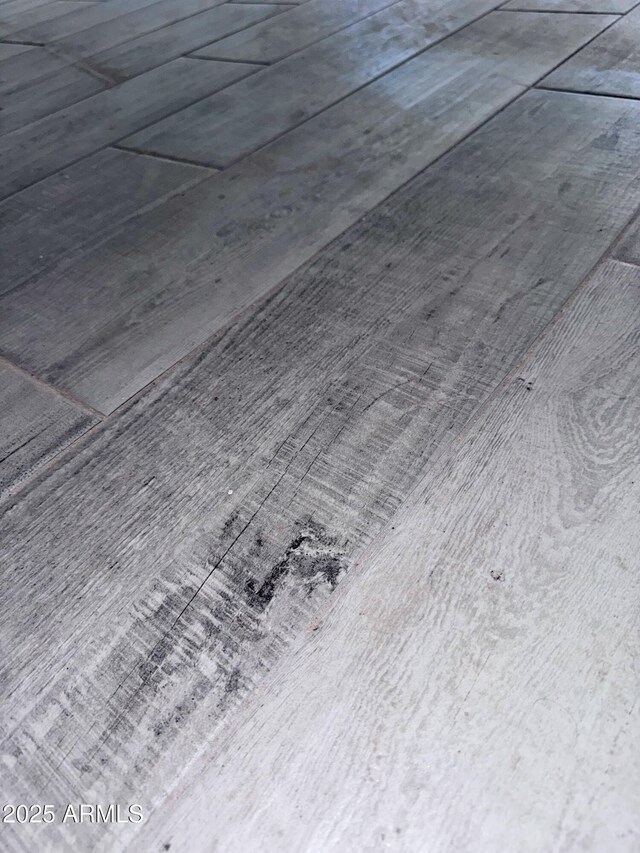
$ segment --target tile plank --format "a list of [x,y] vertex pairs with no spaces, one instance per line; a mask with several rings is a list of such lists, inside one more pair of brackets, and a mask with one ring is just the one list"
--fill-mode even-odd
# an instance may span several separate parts
[[[4,514],[2,572],[7,593],[0,601],[7,654],[1,717],[7,739],[2,757],[4,790],[23,802],[45,795],[48,802],[63,803],[86,791],[98,802],[140,801],[147,807],[175,782],[176,774],[233,711],[239,698],[260,681],[430,467],[436,451],[443,454],[578,285],[638,202],[640,185],[635,164],[640,153],[640,103],[534,91],[525,95],[361,221],[289,280],[277,295],[171,372],[93,432],[76,453],[45,472]],[[625,453],[613,457],[616,472],[627,477],[633,435],[620,420],[617,433],[626,437]],[[60,849],[74,849],[72,825],[52,826]],[[114,836],[99,825],[99,833],[90,849],[114,850]],[[597,141],[619,127],[617,148],[604,151]],[[60,518],[75,521],[60,537]],[[530,392],[520,382],[516,389],[526,401]]]
[[256,66],[181,58],[148,72],[0,137],[0,154],[4,162],[4,171],[0,179],[0,196],[5,197],[124,137],[135,129],[155,121],[255,71]]
[[2,129],[3,134],[39,119],[129,78],[143,73],[179,57],[211,39],[217,31],[221,36],[283,11],[284,7],[261,5],[234,6],[227,3],[141,36],[89,57],[79,64],[66,65],[54,73],[37,79],[6,95],[3,102]]
[[[483,4],[445,0],[442,4],[449,14],[440,15],[441,9],[424,4],[423,0],[402,0],[396,4],[278,63],[255,77],[252,85],[248,81],[213,99],[209,98],[123,141],[123,145],[139,150],[175,157],[219,168],[225,167],[343,98],[441,38],[446,33],[464,26],[473,17],[491,8],[495,0],[487,0]],[[597,31],[597,25],[586,27],[590,35]],[[207,50],[195,52],[194,56],[205,56]],[[509,30],[513,24],[509,21],[504,24]]]
[[637,333],[640,326],[640,271],[608,260],[530,355],[447,462],[420,484],[410,502],[360,558],[359,572],[292,658],[228,733],[226,744],[217,739],[135,834],[137,849],[265,851],[426,850],[436,853],[487,850],[552,850],[635,851],[640,841],[640,782],[637,647],[640,464],[634,438],[640,418]]
[[109,88],[109,81],[104,77],[95,75],[75,65],[63,65],[60,69],[53,73],[20,86],[3,95],[2,114],[0,121],[0,134],[3,135],[90,96]]
[[4,60],[11,58],[30,49],[30,46],[21,44],[5,43],[0,43],[0,84],[2,80],[3,66]]
[[55,0],[25,11],[5,16],[0,6],[0,37],[12,36],[17,33],[42,23],[52,21],[59,17],[91,7],[94,3],[81,0]]
[[50,52],[44,46],[27,46],[26,49],[0,62],[0,92],[3,96],[3,103],[8,95],[28,85],[33,81],[43,77],[52,76],[69,66],[69,61]]
[[4,360],[0,360],[0,493],[4,493],[21,482],[36,469],[54,456],[99,420],[97,416],[89,413],[14,368]]
[[640,5],[575,55],[544,79],[542,85],[552,88],[640,98]]
[[282,5],[256,4],[236,4],[226,3],[208,10],[91,56],[91,66],[110,76],[124,79],[144,72],[175,58],[190,52],[210,41],[212,37],[223,37],[231,32],[235,32],[258,22],[286,12],[291,7]]
[[74,259],[80,250],[104,241],[131,218],[167,198],[196,184],[212,173],[208,170],[111,149],[106,149],[26,189],[0,204],[0,252],[4,265],[0,292],[7,292],[33,276],[65,259]]
[[624,262],[640,266],[640,216],[636,216],[622,235],[612,250],[612,256]]
[[[558,25],[557,16],[497,12],[418,56],[244,161],[128,224],[120,234],[61,274],[44,275],[1,302],[0,345],[16,361],[105,411],[113,409],[231,319],[239,310],[277,285],[284,277],[365,213],[524,90],[525,86],[541,76],[583,37]],[[88,317],[87,287],[92,289]],[[90,282],[100,282],[99,292]]]
[[94,25],[68,35],[55,40],[56,51],[74,58],[87,57],[180,21],[219,5],[225,0],[161,0],[124,14],[105,22],[101,21]]
[[133,11],[158,2],[158,0],[107,0],[107,2],[97,2],[83,8],[75,10],[53,20],[31,25],[15,33],[11,38],[45,44],[48,44],[69,35],[91,27],[97,24],[108,22]]
[[285,17],[266,22],[219,41],[207,51],[199,51],[200,55],[214,58],[223,57],[229,60],[265,63],[273,63],[324,38],[368,16],[393,5],[398,0],[320,0],[309,0],[305,4],[289,12]]
[[592,13],[625,14],[637,5],[638,0],[511,0],[500,8],[507,10],[518,11],[553,12]]

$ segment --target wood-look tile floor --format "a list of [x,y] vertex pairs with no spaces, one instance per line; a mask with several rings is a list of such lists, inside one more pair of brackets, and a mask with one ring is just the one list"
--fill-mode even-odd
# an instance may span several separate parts
[[259,853],[633,851],[640,850],[640,657],[637,651],[640,594],[640,7],[632,0],[297,0],[266,2],[199,0],[0,0],[0,429],[1,851]]

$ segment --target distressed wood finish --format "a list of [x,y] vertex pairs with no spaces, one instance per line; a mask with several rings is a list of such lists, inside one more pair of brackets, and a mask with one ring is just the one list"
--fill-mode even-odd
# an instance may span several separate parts
[[226,4],[211,9],[94,55],[91,59],[92,66],[115,78],[127,78],[144,72],[197,48],[210,41],[212,37],[221,38],[231,32],[235,32],[263,20],[288,11],[292,6],[261,4]]
[[226,3],[149,33],[91,56],[84,55],[84,61],[73,65],[66,65],[53,74],[41,77],[5,96],[3,100],[2,131],[7,132],[55,112],[82,99],[175,59],[209,41],[214,34],[224,35],[279,13],[288,8],[265,5],[237,6]]
[[640,270],[607,261],[513,377],[448,460],[415,493],[410,503],[359,560],[359,569],[327,617],[319,620],[295,655],[218,748],[210,748],[148,820],[128,849],[280,853],[358,850],[428,851],[433,852],[580,850],[634,853],[640,846],[640,704],[638,700],[638,652],[640,467],[636,437],[640,414],[639,374]]
[[623,234],[612,251],[613,256],[623,261],[640,266],[640,217],[637,217],[629,226]]
[[51,75],[45,76],[2,96],[2,112],[0,120],[0,133],[5,134],[61,109],[68,105],[89,97],[108,88],[110,84],[109,80],[74,65],[65,65],[57,72]]
[[0,93],[3,97],[3,105],[9,94],[27,85],[31,82],[45,76],[53,76],[70,65],[68,60],[50,53],[47,49],[41,46],[22,46],[24,50],[0,62]]
[[252,73],[258,67],[233,63],[203,62],[193,59],[180,58],[28,125],[0,137],[0,153],[5,167],[0,178],[0,196],[5,197],[91,154],[134,131]]
[[[238,696],[257,683],[423,475],[435,453],[443,451],[573,291],[636,203],[640,189],[635,167],[640,148],[640,103],[531,91],[326,249],[258,310],[152,386],[12,504],[4,516],[3,595],[0,606],[6,650],[2,707],[4,796],[9,801],[75,802],[79,790],[87,802],[150,802],[229,714]],[[58,849],[79,849],[71,826],[52,826]],[[115,836],[100,827],[95,849],[115,850]],[[614,127],[620,135],[614,152],[598,144]],[[63,539],[57,534],[59,518],[74,518]]]
[[30,49],[29,46],[21,44],[4,43],[0,43],[0,82],[4,71],[4,66],[3,64],[4,60],[8,59],[25,51]]
[[107,22],[113,20],[122,15],[157,2],[157,0],[107,0],[107,2],[96,2],[89,6],[73,11],[52,21],[48,21],[27,27],[14,34],[12,38],[44,44],[48,44],[73,33],[79,32],[96,24]]
[[56,39],[55,45],[57,50],[62,53],[66,52],[71,57],[89,57],[96,53],[103,51],[167,26],[221,4],[224,0],[162,0],[137,9],[127,14],[122,14],[107,22],[100,22],[95,25],[69,35]]
[[584,48],[554,72],[544,79],[542,85],[551,88],[640,98],[640,7],[638,7]]
[[[125,140],[123,144],[133,148],[221,168],[225,167],[330,106],[411,57],[442,37],[448,28],[459,29],[480,11],[488,11],[494,0],[487,0],[479,11],[477,3],[472,11],[465,2],[457,13],[448,1],[450,16],[438,21],[438,9],[426,8],[422,0],[404,0],[399,3],[348,28],[282,61],[236,88],[213,99],[209,98]],[[483,31],[481,23],[476,29],[481,45],[492,36],[492,26],[500,27],[502,19],[497,18]],[[507,36],[513,36],[513,18],[503,21]],[[591,37],[599,30],[597,25],[586,27]]]
[[111,149],[107,149],[26,189],[0,204],[0,253],[4,266],[0,283],[0,292],[7,292],[36,274],[67,258],[73,259],[80,250],[104,241],[130,219],[178,192],[186,190],[211,174],[210,170]]
[[[12,358],[104,411],[112,410],[233,317],[239,309],[267,292],[316,251],[519,94],[567,51],[569,37],[558,39],[542,15],[500,13],[494,27],[488,19],[454,35],[234,167],[127,225],[123,232],[64,271],[54,271],[2,300],[0,307],[0,346]],[[505,26],[513,20],[511,36]]]
[[518,11],[553,12],[589,13],[625,14],[637,5],[638,0],[511,0],[505,4],[501,8],[505,10]]
[[98,421],[97,416],[84,410],[0,359],[0,493],[4,493],[22,481],[38,467],[58,453]]
[[219,41],[206,52],[200,51],[201,55],[217,58],[217,53],[229,60],[268,63],[275,62],[366,17],[394,4],[397,0],[316,0],[310,0],[281,19],[261,24]]
[[3,14],[4,9],[0,6],[0,37],[12,36],[16,33],[35,26],[43,22],[48,22],[77,11],[91,7],[93,3],[80,0],[54,0],[54,1],[10,16]]

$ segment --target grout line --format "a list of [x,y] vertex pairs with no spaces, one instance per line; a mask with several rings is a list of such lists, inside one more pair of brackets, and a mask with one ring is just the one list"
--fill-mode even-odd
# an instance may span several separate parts
[[[271,296],[282,287],[284,282],[300,268],[311,261],[312,257],[304,261],[292,270],[286,275],[266,293],[261,295],[258,299],[246,305],[239,307],[237,311],[233,313],[225,324],[211,335],[191,349],[125,400],[108,414],[100,413],[96,410],[91,410],[102,418],[110,418],[120,411],[124,407],[140,397],[142,394],[147,392],[167,374],[191,358],[197,353],[206,348],[211,340],[219,334],[228,332],[237,321],[246,311],[259,310],[264,300]],[[537,81],[525,87],[521,93],[498,109],[464,135],[458,140],[452,146],[406,180],[393,189],[390,193],[378,202],[364,214],[358,221],[368,215],[384,204],[388,199],[440,160],[447,156],[459,146],[465,142],[469,137],[530,91],[535,87],[543,89],[545,87],[537,87]],[[488,10],[481,15],[441,38],[410,57],[389,69],[374,79],[379,79],[409,61],[440,43],[456,33],[461,31],[496,11],[497,7]],[[545,72],[539,80],[543,79],[592,41],[609,28],[606,27],[594,35],[592,39],[584,43],[550,70]],[[122,150],[138,154],[145,154],[148,156],[157,156],[146,152],[140,151],[113,143],[111,145],[103,147],[113,147]],[[331,244],[339,239],[351,228],[357,223],[355,221],[346,229],[318,250],[318,252],[326,250]],[[293,129],[290,129],[283,133],[251,152],[250,155],[265,147]],[[177,160],[174,162],[183,162],[189,165],[196,166],[203,164],[194,163],[190,161],[181,161]],[[334,106],[334,103],[320,112],[315,114],[317,116]],[[373,80],[355,90],[358,91],[373,82]],[[299,127],[316,116],[313,116],[295,127]],[[345,100],[349,95],[339,100]],[[608,26],[613,26],[614,22]],[[88,405],[83,403],[84,406]]]
[[558,9],[542,9],[520,8],[500,6],[496,11],[501,12],[515,12],[533,14],[553,14],[577,16],[585,16],[589,15],[593,16],[608,17],[614,16],[618,20],[625,16],[621,13],[613,12],[587,11],[573,11]]
[[[418,50],[402,60],[326,106],[320,110],[308,116],[297,124],[282,131],[267,141],[248,151],[239,157],[217,168],[226,169],[231,167],[262,150],[291,132],[301,127],[354,95],[385,76],[445,41],[452,36],[471,26],[496,11],[497,7],[493,7],[477,17],[472,19],[433,42]],[[272,64],[275,67],[280,60]]]
[[[138,127],[136,130],[130,131],[120,137],[109,142],[97,149],[76,159],[62,167],[23,187],[12,192],[0,199],[0,203],[11,198],[26,189],[36,185],[47,178],[62,171],[96,153],[110,146],[114,146],[122,140],[126,138],[166,119],[216,94],[221,91],[227,90],[248,77],[252,75],[250,71],[246,76],[225,86],[189,103],[158,120],[150,122],[142,127]],[[468,21],[459,27],[444,35],[440,38],[421,49],[411,55],[360,86],[341,98],[328,105],[321,110],[308,117],[294,127],[299,127],[305,124],[316,116],[325,112],[336,104],[339,103],[382,77],[444,41],[451,36],[465,29],[480,20],[486,17],[496,10],[497,6],[489,9],[475,18]],[[268,141],[226,165],[225,168],[234,164],[242,160],[246,157],[258,151],[290,132],[293,128],[289,128]],[[389,6],[385,7],[377,12],[367,16],[368,18],[397,4],[400,0],[395,0]],[[256,73],[264,67],[256,65]],[[358,21],[348,26],[353,26],[361,22]],[[341,32],[350,27],[345,27],[337,32]],[[321,39],[312,44],[317,44],[325,39]],[[99,93],[89,97],[96,97],[103,93]],[[187,161],[189,164],[194,165],[193,161]],[[196,162],[195,165],[203,165]],[[241,63],[251,65],[252,63]],[[283,56],[281,59],[288,58]],[[306,45],[305,48],[312,45]],[[25,125],[26,128],[31,125]],[[38,121],[44,120],[40,118]],[[57,115],[55,113],[50,115]]]
[[528,88],[502,106],[458,140],[455,144],[432,160],[424,167],[404,181],[343,231],[319,249],[316,253],[293,269],[265,293],[259,295],[255,300],[238,308],[222,326],[179,358],[106,415],[105,420],[114,417],[125,407],[133,403],[148,392],[171,372],[180,369],[188,362],[207,350],[214,339],[231,333],[235,324],[242,318],[247,322],[264,308],[265,303],[271,301],[290,277],[307,264],[311,263],[318,254],[327,250],[335,243],[342,239],[346,233],[365,217],[371,215],[378,208],[387,202],[390,197],[397,193],[440,160],[447,156],[476,132],[525,94]]
[[265,68],[270,66],[270,63],[261,61],[249,60],[232,59],[198,55],[196,51],[205,49],[208,45],[204,45],[194,49],[194,52],[185,54],[183,56],[184,58],[195,59],[205,61],[226,62],[230,63],[256,65],[264,66]]
[[32,41],[20,41],[8,39],[1,39],[0,44],[20,45],[27,46],[36,46],[45,47],[44,43]]
[[568,94],[618,99],[636,101],[640,100],[640,94],[635,96],[602,92],[589,91],[558,87],[547,84],[539,83],[534,86],[540,90],[556,92]]
[[[250,311],[254,312],[259,310],[264,300],[270,297],[281,288],[286,280],[298,270],[313,259],[315,255],[304,261],[292,270],[286,275],[266,293],[261,295],[258,299],[244,306],[239,306],[237,311],[232,314],[224,325],[203,341],[198,344],[166,368],[157,376],[124,401],[115,409],[109,413],[108,417],[112,416],[124,406],[136,399],[144,392],[150,389],[154,384],[162,379],[167,373],[175,368],[178,369],[181,364],[206,348],[211,340],[219,334],[223,332],[229,331],[238,320],[245,312]],[[498,109],[479,124],[466,133],[449,148],[405,181],[401,183],[396,187],[386,196],[371,208],[359,219],[325,245],[320,248],[316,254],[327,249],[334,242],[338,240],[352,227],[365,216],[371,215],[373,211],[380,207],[392,196],[440,160],[448,155],[464,142],[473,134],[518,100],[536,87],[537,83],[535,82],[522,89],[521,93]],[[545,72],[538,80],[542,79],[586,46],[591,41],[592,41],[608,28],[608,26],[593,36],[593,38],[583,44],[574,51],[570,56],[566,57],[550,70]],[[473,21],[461,28],[463,29],[481,18],[483,18],[495,11],[493,9],[488,11]],[[276,140],[271,140],[270,143],[266,143],[265,146]],[[435,45],[430,45],[426,50]],[[286,135],[284,133],[279,136]],[[252,154],[256,152],[249,152]]]
[[210,173],[211,175],[215,174],[220,170],[216,167],[204,166],[202,164],[190,161],[136,149],[137,148],[116,144],[106,146],[104,150],[113,149],[127,153],[131,153],[136,156],[147,157],[156,160],[164,161],[173,164],[177,163],[184,164],[196,169],[200,169],[204,172]]
[[43,388],[52,393],[65,399],[76,407],[97,418],[101,421],[106,418],[106,414],[96,409],[81,399],[76,397],[70,393],[50,384],[31,371],[14,362],[6,356],[0,353],[0,364],[7,366],[27,378],[33,383],[39,387]]
[[[129,130],[123,135],[109,141],[99,147],[84,154],[28,184],[7,194],[0,199],[1,204],[22,192],[35,186],[46,180],[54,175],[58,174],[100,152],[110,147],[116,147],[118,143],[122,140],[182,111],[211,96],[229,88],[249,76],[253,73],[257,73],[261,69],[257,67],[254,72],[250,72],[244,76],[226,85],[192,101],[158,119],[149,122],[143,126],[139,126],[134,130]],[[16,129],[5,135],[5,139],[12,133],[23,130],[28,127],[50,118],[58,113],[53,113],[48,116],[44,116],[32,123]],[[92,95],[75,103],[82,103],[88,100],[92,97],[97,97],[107,92],[113,91],[117,86]],[[70,105],[67,109],[76,105]]]
[[[277,60],[266,64],[275,64],[313,45],[317,44],[342,32],[350,27],[360,23],[381,12],[387,10],[403,1],[401,0],[390,0],[390,2],[376,10],[369,13],[363,17],[353,21],[326,35],[314,41],[306,42],[303,46],[296,49],[290,53],[279,56]],[[294,11],[295,9],[304,8],[305,2],[297,4],[285,11]],[[225,36],[220,39],[215,40],[209,43],[213,45],[227,37]],[[238,3],[236,5],[248,5],[250,4]],[[261,4],[264,5],[275,5],[273,4]]]
[[[443,36],[365,83],[317,112],[307,117],[298,124],[283,131],[266,142],[254,148],[237,158],[222,165],[214,165],[220,170],[229,168],[233,166],[278,140],[294,130],[304,125],[348,98],[405,64],[415,59],[422,54],[442,43],[452,36],[471,26],[496,11],[501,11],[499,7],[493,7],[482,14]],[[528,84],[516,82],[528,89],[533,88],[541,80],[555,71],[558,67],[571,58],[596,38],[616,23],[617,23],[618,17],[608,25],[600,30],[590,39],[581,44],[574,52],[564,58],[554,66],[546,71],[532,83]]]
[[[249,316],[261,309],[263,302],[274,295],[283,285],[286,280],[298,270],[313,259],[315,255],[304,261],[288,273],[266,293],[261,295],[255,300],[247,305],[239,306],[222,326],[175,361],[105,416],[109,418],[115,415],[125,406],[136,400],[144,393],[148,391],[171,371],[178,368],[198,353],[205,350],[211,340],[221,333],[227,333],[245,312],[251,312]],[[318,253],[325,250],[340,238],[361,219],[369,215],[388,200],[392,196],[440,160],[448,155],[469,138],[473,134],[534,88],[535,82],[523,89],[521,93],[498,109],[464,135],[452,146],[395,188],[386,196],[371,208],[359,219],[325,245],[318,249]],[[138,153],[133,149],[127,149],[122,146],[113,146]],[[491,14],[493,10],[488,10],[481,18]],[[574,53],[582,49],[586,45],[581,45]],[[547,70],[543,77],[552,72]],[[558,65],[570,58],[566,57]],[[186,161],[190,165],[201,165],[196,164]]]
[[577,54],[598,38],[617,23],[620,18],[616,18],[611,22],[600,30],[590,38],[586,40],[583,44],[548,70],[529,86],[530,89],[537,88],[544,89],[545,87],[539,85],[541,81],[545,79],[570,60]]
[[214,165],[206,165],[199,162],[172,155],[162,154],[158,154],[152,151],[140,149],[133,146],[129,146],[119,143],[115,143],[109,146],[118,150],[142,156],[145,156],[169,162],[187,165],[209,171],[212,175],[220,172],[225,167]]

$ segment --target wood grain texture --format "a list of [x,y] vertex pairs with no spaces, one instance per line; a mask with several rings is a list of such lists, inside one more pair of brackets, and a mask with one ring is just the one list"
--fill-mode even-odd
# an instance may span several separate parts
[[3,105],[9,94],[40,78],[53,75],[69,66],[69,61],[50,52],[44,46],[27,46],[26,49],[0,62],[0,93],[3,97]]
[[[191,16],[91,56],[90,49],[80,50],[84,60],[78,63],[73,59],[75,51],[69,52],[69,61],[75,64],[64,65],[52,74],[40,77],[4,96],[1,126],[1,132],[5,133],[46,116],[89,96],[175,59],[209,41],[216,33],[221,36],[284,11],[287,7],[263,5],[234,6],[228,3]],[[86,44],[99,42],[101,39],[87,38]],[[113,34],[104,37],[103,42],[118,37]]]
[[40,6],[50,3],[52,0],[5,0],[5,2],[0,3],[0,11],[3,18]]
[[228,60],[268,63],[275,62],[324,38],[366,17],[392,5],[395,0],[339,0],[311,0],[287,14],[284,18],[263,23],[217,42],[205,55],[215,58],[224,56]]
[[[40,796],[48,802],[150,802],[173,784],[178,772],[297,637],[301,629],[430,466],[432,457],[447,447],[573,291],[640,197],[635,164],[640,148],[639,103],[531,91],[321,253],[260,308],[154,384],[8,505],[3,517],[4,550],[0,564],[6,594],[0,601],[5,646],[2,706],[3,797],[20,803]],[[88,849],[92,827],[82,826],[81,845],[70,826],[52,827],[56,850]],[[115,850],[121,826],[106,833],[101,825],[94,849]],[[614,153],[598,143],[614,127],[621,133]],[[60,537],[60,518],[74,520]]]
[[505,4],[501,8],[506,10],[531,11],[541,12],[545,11],[552,12],[593,13],[624,14],[637,5],[637,0],[511,0]]
[[192,51],[215,38],[221,38],[229,33],[244,29],[258,22],[286,12],[293,7],[282,5],[256,4],[236,4],[226,3],[162,28],[92,56],[91,61],[92,66],[117,79],[134,76]]
[[0,6],[0,37],[12,36],[16,33],[35,26],[43,22],[48,22],[70,13],[74,13],[83,9],[90,8],[93,4],[89,2],[81,2],[81,0],[52,0],[54,1],[11,15],[3,15],[4,10]]
[[372,850],[444,852],[574,850],[633,852],[640,848],[640,728],[638,631],[640,534],[639,391],[640,270],[608,261],[512,378],[450,458],[421,487],[393,524],[360,558],[358,571],[326,619],[318,620],[293,658],[221,747],[206,752],[133,840],[130,850],[215,850],[269,853]]
[[[494,0],[488,0],[483,5],[444,1],[451,14],[439,20],[439,9],[424,4],[423,0],[404,0],[297,53],[242,84],[214,99],[209,98],[123,141],[124,146],[221,168],[228,165],[310,118],[383,74],[441,38],[449,31],[461,28],[479,14],[491,8]],[[478,40],[482,46],[491,35],[491,25],[483,32],[481,23],[478,27]],[[513,33],[513,18],[502,27],[509,34]],[[597,24],[586,28],[591,36],[599,30]],[[194,56],[205,56],[207,51],[198,51]],[[499,26],[501,19],[497,17],[492,23]]]
[[0,137],[0,155],[3,159],[4,168],[0,181],[0,197],[5,197],[38,181],[120,139],[135,130],[153,122],[255,71],[259,67],[235,63],[209,62],[180,58],[93,96]]
[[46,44],[101,23],[113,20],[124,14],[130,13],[137,9],[157,2],[157,0],[108,0],[108,2],[97,2],[84,8],[75,10],[53,20],[31,25],[16,33],[11,37],[17,40],[23,40]]
[[568,51],[568,40],[542,15],[496,13],[495,27],[488,18],[447,39],[223,173],[132,222],[104,246],[61,271],[54,271],[4,298],[0,306],[0,347],[18,362],[104,411],[112,410],[231,319],[243,307],[269,291],[297,266],[516,96]]
[[2,78],[3,68],[2,62],[18,54],[30,49],[29,46],[21,44],[4,43],[0,43],[0,83]]
[[635,264],[640,266],[640,217],[636,217],[634,220],[623,233],[617,242],[612,251],[613,256],[625,262]]
[[80,250],[104,241],[131,218],[176,193],[192,187],[212,173],[208,170],[111,149],[106,149],[48,178],[0,203],[0,253],[4,264],[0,292],[7,292],[40,272],[68,258],[75,258]]
[[98,421],[97,417],[80,408],[41,384],[32,380],[22,372],[15,369],[4,360],[0,360],[0,493],[4,493],[22,481],[32,472],[63,449]]
[[55,44],[57,50],[74,58],[87,57],[167,26],[221,4],[224,0],[160,0],[114,18],[108,21],[101,21],[80,31],[56,39]]
[[4,134],[58,111],[67,106],[104,90],[110,86],[108,79],[89,72],[78,66],[65,64],[57,72],[37,79],[28,84],[21,86],[2,96],[2,113],[0,119],[0,134]]
[[551,88],[640,98],[640,6],[618,22],[544,79],[542,85]]

